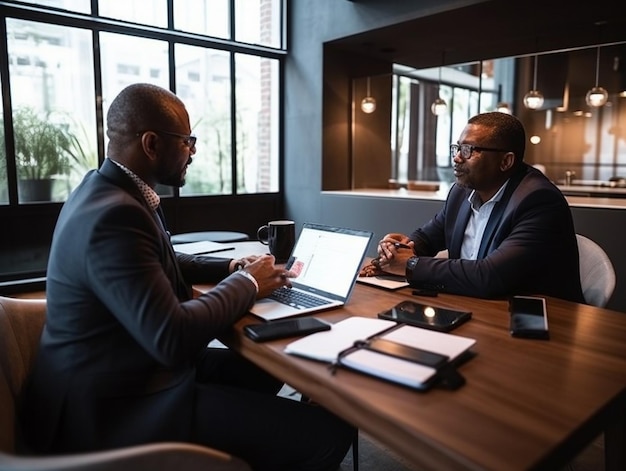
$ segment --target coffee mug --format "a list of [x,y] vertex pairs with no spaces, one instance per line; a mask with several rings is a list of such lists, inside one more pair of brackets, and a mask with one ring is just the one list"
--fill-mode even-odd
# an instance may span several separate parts
[[277,263],[283,263],[287,262],[295,243],[295,222],[290,220],[274,220],[258,228],[257,234],[257,238],[263,245],[268,245],[270,253],[275,257]]

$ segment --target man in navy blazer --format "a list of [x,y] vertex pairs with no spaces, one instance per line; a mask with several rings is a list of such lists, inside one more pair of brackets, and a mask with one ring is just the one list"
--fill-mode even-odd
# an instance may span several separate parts
[[[78,452],[160,441],[187,441],[214,447],[245,459],[255,470],[336,470],[352,442],[354,429],[321,407],[276,396],[283,384],[229,349],[207,348],[207,344],[245,315],[257,297],[262,297],[281,286],[288,285],[291,273],[275,266],[273,255],[233,260],[189,256],[174,252],[160,214],[156,184],[182,186],[195,149],[196,137],[190,134],[189,116],[183,104],[173,93],[151,84],[135,84],[124,89],[112,102],[107,115],[108,155],[100,169],[89,172],[61,209],[53,237],[47,273],[47,318],[32,375],[24,393],[21,413],[28,445],[36,452]],[[198,282],[217,282],[216,288],[194,299],[189,285]]]
[[[578,250],[573,222],[568,203],[558,188],[541,172],[523,162],[526,135],[523,126],[517,118],[504,113],[491,112],[477,115],[469,119],[456,144],[450,145],[456,180],[449,193],[443,208],[433,219],[409,235],[389,233],[380,241],[374,265],[366,267],[363,274],[373,274],[382,267],[389,271],[406,276],[413,286],[474,297],[491,298],[526,294],[547,295],[584,303],[580,282]],[[448,258],[435,258],[436,253],[448,249]],[[395,249],[394,242],[406,243],[410,248]]]

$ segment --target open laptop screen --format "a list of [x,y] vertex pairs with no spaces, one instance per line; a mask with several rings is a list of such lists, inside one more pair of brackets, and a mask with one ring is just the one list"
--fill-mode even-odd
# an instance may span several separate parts
[[316,292],[329,294],[339,298],[347,298],[353,286],[372,234],[372,232],[320,225],[311,223],[305,223],[286,267],[299,275],[291,281],[294,287]]

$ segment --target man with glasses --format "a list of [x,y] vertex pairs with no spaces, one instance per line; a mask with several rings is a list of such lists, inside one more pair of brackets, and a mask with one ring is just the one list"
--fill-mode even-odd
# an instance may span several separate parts
[[[469,119],[457,142],[450,146],[454,169],[455,183],[450,190],[443,208],[434,218],[408,236],[398,233],[387,234],[379,243],[377,258],[362,270],[362,275],[371,276],[383,271],[405,275],[413,287],[483,298],[493,298],[524,294],[547,295],[584,303],[580,284],[576,236],[569,206],[561,192],[544,174],[523,162],[526,138],[524,127],[518,119],[506,113],[492,112],[477,115]],[[448,250],[448,258],[434,257],[439,251]],[[404,243],[410,248],[397,248],[394,243]]]
[[[107,115],[108,155],[101,167],[88,173],[61,209],[53,237],[47,273],[47,317],[32,375],[24,393],[21,416],[29,445],[35,452],[56,453],[99,450],[160,441],[195,442],[244,458],[256,470],[336,470],[354,438],[355,429],[319,406],[276,396],[284,384],[227,348],[206,348],[210,341],[231,329],[233,324],[247,313],[256,298],[266,296],[278,287],[289,285],[291,273],[275,266],[273,255],[233,260],[191,256],[174,252],[160,212],[156,184],[181,187],[196,150],[185,105],[172,93],[155,85],[137,84],[125,88],[112,102]],[[194,299],[190,283],[216,282],[214,289]]]

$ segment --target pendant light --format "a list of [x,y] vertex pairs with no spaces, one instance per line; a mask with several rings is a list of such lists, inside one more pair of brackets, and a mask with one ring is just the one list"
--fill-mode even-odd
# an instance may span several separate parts
[[512,113],[511,109],[508,103],[504,102],[498,102],[496,106],[496,111],[503,113],[509,114],[513,114]]
[[587,104],[592,107],[600,107],[606,104],[608,98],[608,94],[607,90],[602,87],[598,87],[599,75],[600,51],[600,45],[597,49],[596,65],[595,86],[588,91],[585,98]]
[[537,62],[539,56],[535,55],[534,60],[534,69],[533,86],[531,90],[524,96],[523,101],[526,108],[531,109],[540,109],[544,102],[544,98],[542,93],[537,90]]
[[439,116],[445,114],[447,110],[447,104],[445,100],[441,98],[440,93],[442,74],[442,68],[445,63],[444,56],[445,58],[445,50],[442,54],[442,60],[441,65],[439,68],[439,77],[437,90],[438,96],[434,101],[431,106],[431,111],[434,115]]
[[376,108],[376,100],[371,96],[370,91],[370,78],[368,75],[367,80],[367,85],[366,96],[361,102],[361,108],[363,112],[369,114],[374,112]]

